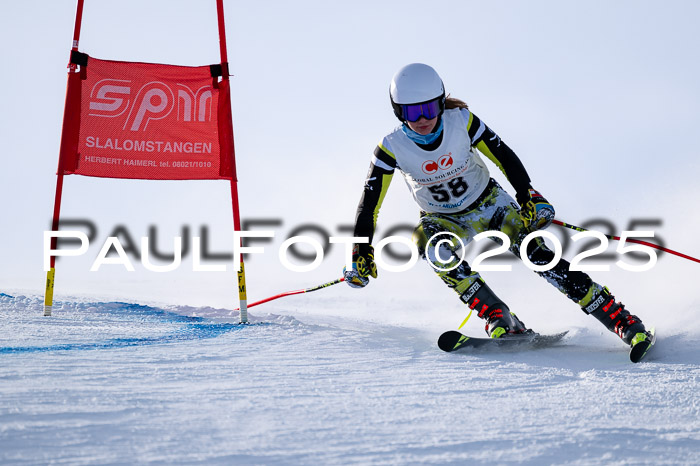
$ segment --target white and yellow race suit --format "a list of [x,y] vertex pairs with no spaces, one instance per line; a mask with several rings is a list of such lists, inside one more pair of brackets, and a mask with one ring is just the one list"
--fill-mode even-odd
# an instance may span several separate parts
[[[395,171],[399,169],[421,211],[421,217],[413,237],[423,257],[434,264],[440,278],[466,301],[465,294],[475,281],[482,280],[461,257],[455,241],[445,254],[450,254],[455,264],[459,261],[460,265],[447,272],[441,270],[450,268],[441,253],[439,263],[427,242],[433,236],[435,243],[444,238],[436,234],[447,231],[458,236],[466,246],[476,234],[485,231],[502,231],[510,238],[510,251],[520,257],[520,244],[529,231],[520,217],[518,203],[491,178],[482,154],[499,168],[513,187],[520,205],[526,202],[531,185],[529,176],[520,160],[501,138],[467,108],[446,109],[442,115],[443,130],[437,140],[428,145],[420,145],[410,139],[400,127],[388,134],[375,149],[356,217],[354,236],[373,238],[380,208]],[[604,287],[597,284],[585,273],[569,271],[569,262],[561,260],[553,269],[538,273],[579,305],[584,306]],[[527,256],[535,265],[548,264],[555,254],[539,239],[528,244]]]

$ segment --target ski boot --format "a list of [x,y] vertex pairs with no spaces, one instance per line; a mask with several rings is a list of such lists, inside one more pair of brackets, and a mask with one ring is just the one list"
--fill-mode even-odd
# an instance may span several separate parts
[[478,278],[459,298],[468,305],[470,309],[476,310],[478,316],[486,321],[485,330],[489,337],[494,338],[500,338],[505,335],[509,335],[533,333],[532,329],[527,329],[523,323],[515,314],[511,312],[506,304],[501,301],[481,278]]
[[616,302],[614,297],[609,291],[606,286],[593,296],[587,305],[582,307],[583,311],[594,317],[602,323],[612,332],[616,334],[627,344],[634,348],[641,344],[640,351],[646,351],[646,349],[653,341],[651,333],[647,331],[640,318],[629,313],[621,302]]

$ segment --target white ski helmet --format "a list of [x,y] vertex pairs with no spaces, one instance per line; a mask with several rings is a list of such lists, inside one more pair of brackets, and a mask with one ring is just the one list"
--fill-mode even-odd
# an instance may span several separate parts
[[445,92],[443,83],[437,72],[431,67],[427,65],[419,63],[413,63],[400,68],[393,78],[390,87],[390,96],[395,115],[402,121],[404,121],[401,105],[424,103],[435,99],[440,98],[440,114],[444,110]]

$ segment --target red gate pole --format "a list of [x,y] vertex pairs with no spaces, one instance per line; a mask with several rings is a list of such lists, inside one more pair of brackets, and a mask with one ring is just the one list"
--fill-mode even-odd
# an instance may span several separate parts
[[[222,70],[222,81],[229,81],[229,75],[227,53],[223,3],[223,0],[217,0],[217,10],[219,37],[220,50]],[[240,323],[248,323],[247,306],[247,296],[243,255],[241,253],[239,267],[237,272],[238,286],[238,290],[240,305]],[[232,162],[234,169],[234,174],[230,182],[234,225],[234,231],[241,231],[241,227],[239,205],[239,199],[237,185],[237,179],[235,167],[235,151],[231,151]],[[232,122],[228,122],[231,129],[231,140],[233,145]],[[228,105],[230,105],[230,92],[227,97],[229,100]],[[232,118],[229,112],[229,118]]]
[[[69,117],[68,113],[69,107],[69,94],[71,86],[71,75],[77,73],[77,65],[73,64],[69,57],[68,74],[68,81],[65,104],[58,164],[57,173],[57,179],[52,224],[52,232],[58,231],[59,227],[60,213],[63,185],[64,171],[63,160],[64,144],[68,136]],[[53,296],[55,277],[55,262],[56,256],[50,256],[50,268],[47,272],[44,306],[44,316],[52,316]],[[84,0],[78,0],[71,53],[78,50]],[[57,237],[51,237],[51,249],[55,250],[57,246]]]

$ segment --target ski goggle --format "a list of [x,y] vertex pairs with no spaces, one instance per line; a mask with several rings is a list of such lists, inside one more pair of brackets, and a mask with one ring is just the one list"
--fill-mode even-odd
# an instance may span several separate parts
[[441,98],[438,98],[431,101],[417,104],[400,104],[401,114],[404,119],[410,122],[415,122],[422,116],[429,120],[438,116],[441,112]]

